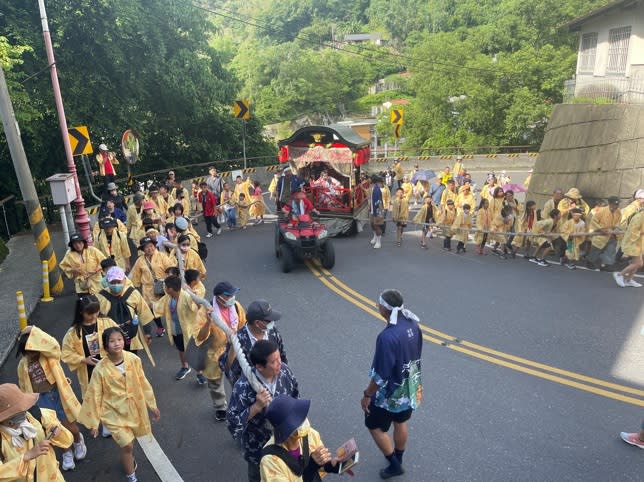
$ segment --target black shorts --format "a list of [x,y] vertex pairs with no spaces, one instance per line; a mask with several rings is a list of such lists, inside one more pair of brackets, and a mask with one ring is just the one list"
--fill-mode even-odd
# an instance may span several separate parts
[[183,334],[178,334],[180,335],[173,335],[173,339],[175,347],[176,347],[179,352],[183,352],[185,351]]
[[372,403],[369,407],[370,414],[365,414],[365,426],[370,430],[379,429],[384,432],[388,432],[392,422],[397,423],[404,423],[410,419],[413,411],[411,408],[401,412],[392,412],[376,406]]
[[395,224],[399,227],[403,227],[403,228],[407,226],[407,224],[408,223],[399,221]]
[[547,242],[542,243],[539,247],[539,249],[544,249],[553,248],[553,246],[551,242],[545,241]]

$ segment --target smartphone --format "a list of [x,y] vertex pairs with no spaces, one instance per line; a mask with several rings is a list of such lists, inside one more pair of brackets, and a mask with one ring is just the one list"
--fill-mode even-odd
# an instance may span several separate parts
[[49,434],[47,435],[46,440],[51,440],[55,435],[59,427],[57,426],[53,426]]
[[359,452],[356,452],[353,456],[343,462],[339,462],[339,467],[338,474],[342,474],[349,469],[355,465],[358,464],[359,460]]

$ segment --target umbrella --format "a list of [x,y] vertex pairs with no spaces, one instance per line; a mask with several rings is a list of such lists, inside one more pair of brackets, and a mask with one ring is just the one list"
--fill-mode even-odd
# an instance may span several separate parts
[[503,186],[503,191],[506,192],[511,190],[512,191],[516,193],[520,193],[527,192],[527,188],[520,184],[512,183],[508,183]]
[[415,173],[412,178],[412,183],[416,183],[418,181],[428,181],[437,177],[437,176],[433,170],[420,170]]

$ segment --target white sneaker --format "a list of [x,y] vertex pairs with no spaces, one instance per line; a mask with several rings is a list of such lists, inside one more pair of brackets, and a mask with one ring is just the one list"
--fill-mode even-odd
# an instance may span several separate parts
[[374,249],[380,249],[381,247],[381,242],[380,237],[377,237],[377,238],[373,246]]
[[108,438],[112,436],[110,431],[103,425],[101,429],[101,434],[103,438]]
[[617,285],[621,287],[626,287],[626,285],[622,275],[618,272],[613,272],[613,276]]
[[377,235],[374,234],[373,238],[371,239],[370,244],[373,245],[375,244],[377,239]]
[[61,467],[63,471],[69,471],[75,469],[74,456],[72,450],[68,450],[63,453],[62,458],[62,462]]
[[219,235],[221,234],[222,230],[221,226],[219,229],[218,227],[216,234]]
[[211,233],[207,233],[206,236],[206,238],[210,238],[214,235]]
[[630,287],[634,287],[637,288],[642,287],[642,284],[633,280],[629,280],[631,281],[625,281],[626,286]]
[[136,477],[136,473],[131,473],[133,474],[126,475],[126,480],[129,482],[138,482],[138,478]]
[[87,450],[82,433],[80,435],[80,442],[76,443],[73,443],[73,447],[74,457],[77,460],[82,460],[86,457],[87,453]]

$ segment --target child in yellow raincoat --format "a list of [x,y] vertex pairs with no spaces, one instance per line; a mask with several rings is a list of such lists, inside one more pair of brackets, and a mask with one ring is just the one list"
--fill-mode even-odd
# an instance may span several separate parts
[[0,384],[0,480],[6,481],[25,482],[41,481],[64,482],[64,478],[59,470],[55,452],[52,448],[54,446],[66,449],[72,444],[73,438],[70,432],[62,426],[54,410],[33,408],[39,395],[21,391],[16,384]]
[[80,404],[71,387],[70,382],[66,377],[60,362],[61,356],[60,346],[56,340],[39,328],[32,326],[27,326],[20,334],[17,352],[22,355],[17,368],[19,385],[22,391],[29,393],[38,393],[39,397],[36,403],[39,408],[54,410],[64,427],[72,433],[74,441],[71,448],[63,453],[62,462],[63,470],[73,470],[75,466],[74,459],[81,460],[85,458],[87,451],[83,437],[76,422],[80,408]]
[[556,238],[556,234],[561,217],[561,212],[557,209],[553,209],[548,214],[548,218],[536,222],[534,230],[535,237],[534,242],[538,247],[533,258],[529,260],[543,267],[548,267],[549,263],[545,259],[548,254],[554,249],[553,242]]
[[452,200],[455,205],[458,199],[458,196],[456,192],[456,185],[454,179],[448,180],[445,188],[441,195],[440,206],[442,210],[446,206],[448,201]]
[[277,185],[280,178],[280,174],[278,172],[274,173],[274,174],[268,187],[268,191],[270,196],[271,201],[272,200],[276,199]]
[[453,234],[451,227],[456,217],[456,213],[455,204],[454,200],[450,199],[446,201],[446,205],[442,208],[438,218],[438,223],[441,227],[444,238],[443,245],[443,250],[451,251],[451,241]]
[[105,259],[105,255],[95,247],[87,245],[87,241],[79,234],[72,234],[68,245],[70,249],[67,252],[59,265],[61,269],[67,277],[74,280],[76,293],[80,295],[90,293],[94,294],[101,290],[101,269],[100,262]]
[[71,370],[76,372],[81,390],[81,397],[84,397],[94,368],[100,359],[105,357],[106,353],[101,341],[103,331],[108,328],[117,326],[115,322],[107,317],[99,316],[100,304],[96,295],[87,295],[79,298],[76,302],[74,319],[63,340],[61,358]]
[[79,416],[79,421],[91,430],[93,437],[98,436],[98,426],[101,422],[106,426],[121,449],[121,458],[128,482],[137,482],[133,452],[134,437],[151,436],[151,427],[148,409],[152,414],[152,420],[157,421],[161,418],[152,388],[144,373],[141,361],[137,356],[124,350],[125,337],[121,329],[111,327],[103,332],[102,341],[108,356],[103,358],[95,368]]
[[576,263],[580,258],[580,246],[584,241],[586,237],[578,235],[586,233],[586,224],[582,219],[583,211],[579,208],[574,208],[570,210],[571,218],[565,221],[560,228],[561,236],[566,243],[566,249],[564,263],[571,270],[576,269]]
[[[201,279],[206,279],[206,268],[198,254],[190,245],[190,240],[188,236],[183,234],[178,237],[177,243],[183,260],[183,270],[194,269],[198,270],[201,274]],[[175,248],[172,255],[176,261],[175,265],[179,266],[180,261]]]
[[476,206],[476,201],[474,196],[471,191],[471,187],[469,183],[465,183],[460,189],[455,203],[456,203],[457,210],[462,210],[464,205],[467,204],[472,208],[472,207]]
[[529,236],[522,235],[521,233],[528,234],[532,233],[537,221],[536,203],[531,200],[526,202],[524,213],[517,219],[516,226],[516,234],[512,242],[513,251],[524,248],[524,256],[527,260],[531,260],[531,250],[533,238]]
[[254,181],[254,185],[251,198],[252,202],[250,209],[250,216],[255,218],[256,225],[264,222],[265,206],[263,198],[263,193],[259,181]]
[[105,257],[112,257],[118,266],[127,272],[131,269],[130,260],[131,254],[127,236],[117,229],[117,221],[113,218],[109,217],[101,220],[99,223],[101,229],[95,239],[95,246],[102,252]]
[[461,210],[458,211],[452,226],[452,231],[454,232],[453,239],[458,242],[457,247],[457,254],[466,253],[465,244],[468,240],[469,234],[469,230],[471,227],[471,213],[470,215],[471,208],[469,204],[464,204]]
[[401,247],[403,231],[407,224],[409,217],[409,200],[405,195],[404,188],[397,188],[395,197],[392,203],[392,221],[397,227],[397,246]]
[[[515,219],[512,207],[510,206],[504,206],[498,214],[494,215],[491,222],[491,231],[490,240],[495,243],[492,249],[493,253],[499,256],[503,259],[507,259],[509,246],[508,245],[508,234],[511,230],[514,224]],[[499,248],[501,244],[503,251],[500,253]]]
[[488,231],[490,230],[491,222],[491,218],[489,208],[489,200],[486,198],[482,198],[479,204],[476,216],[476,225],[477,231],[475,235],[475,243],[477,247],[477,255],[488,255],[485,251],[485,247],[488,237]]
[[237,214],[238,226],[242,228],[242,229],[246,229],[250,216],[249,212],[251,205],[244,192],[239,193],[237,202],[235,203],[237,210]]
[[414,189],[413,185],[409,180],[409,178],[405,176],[402,183],[400,187],[403,189],[403,195],[407,202],[409,202],[413,195],[413,191]]
[[432,199],[428,194],[424,198],[423,204],[416,215],[413,219],[413,223],[422,225],[420,244],[422,248],[427,249],[426,239],[427,237],[432,238],[433,228],[431,224],[435,223],[435,218],[437,210],[433,203]]

